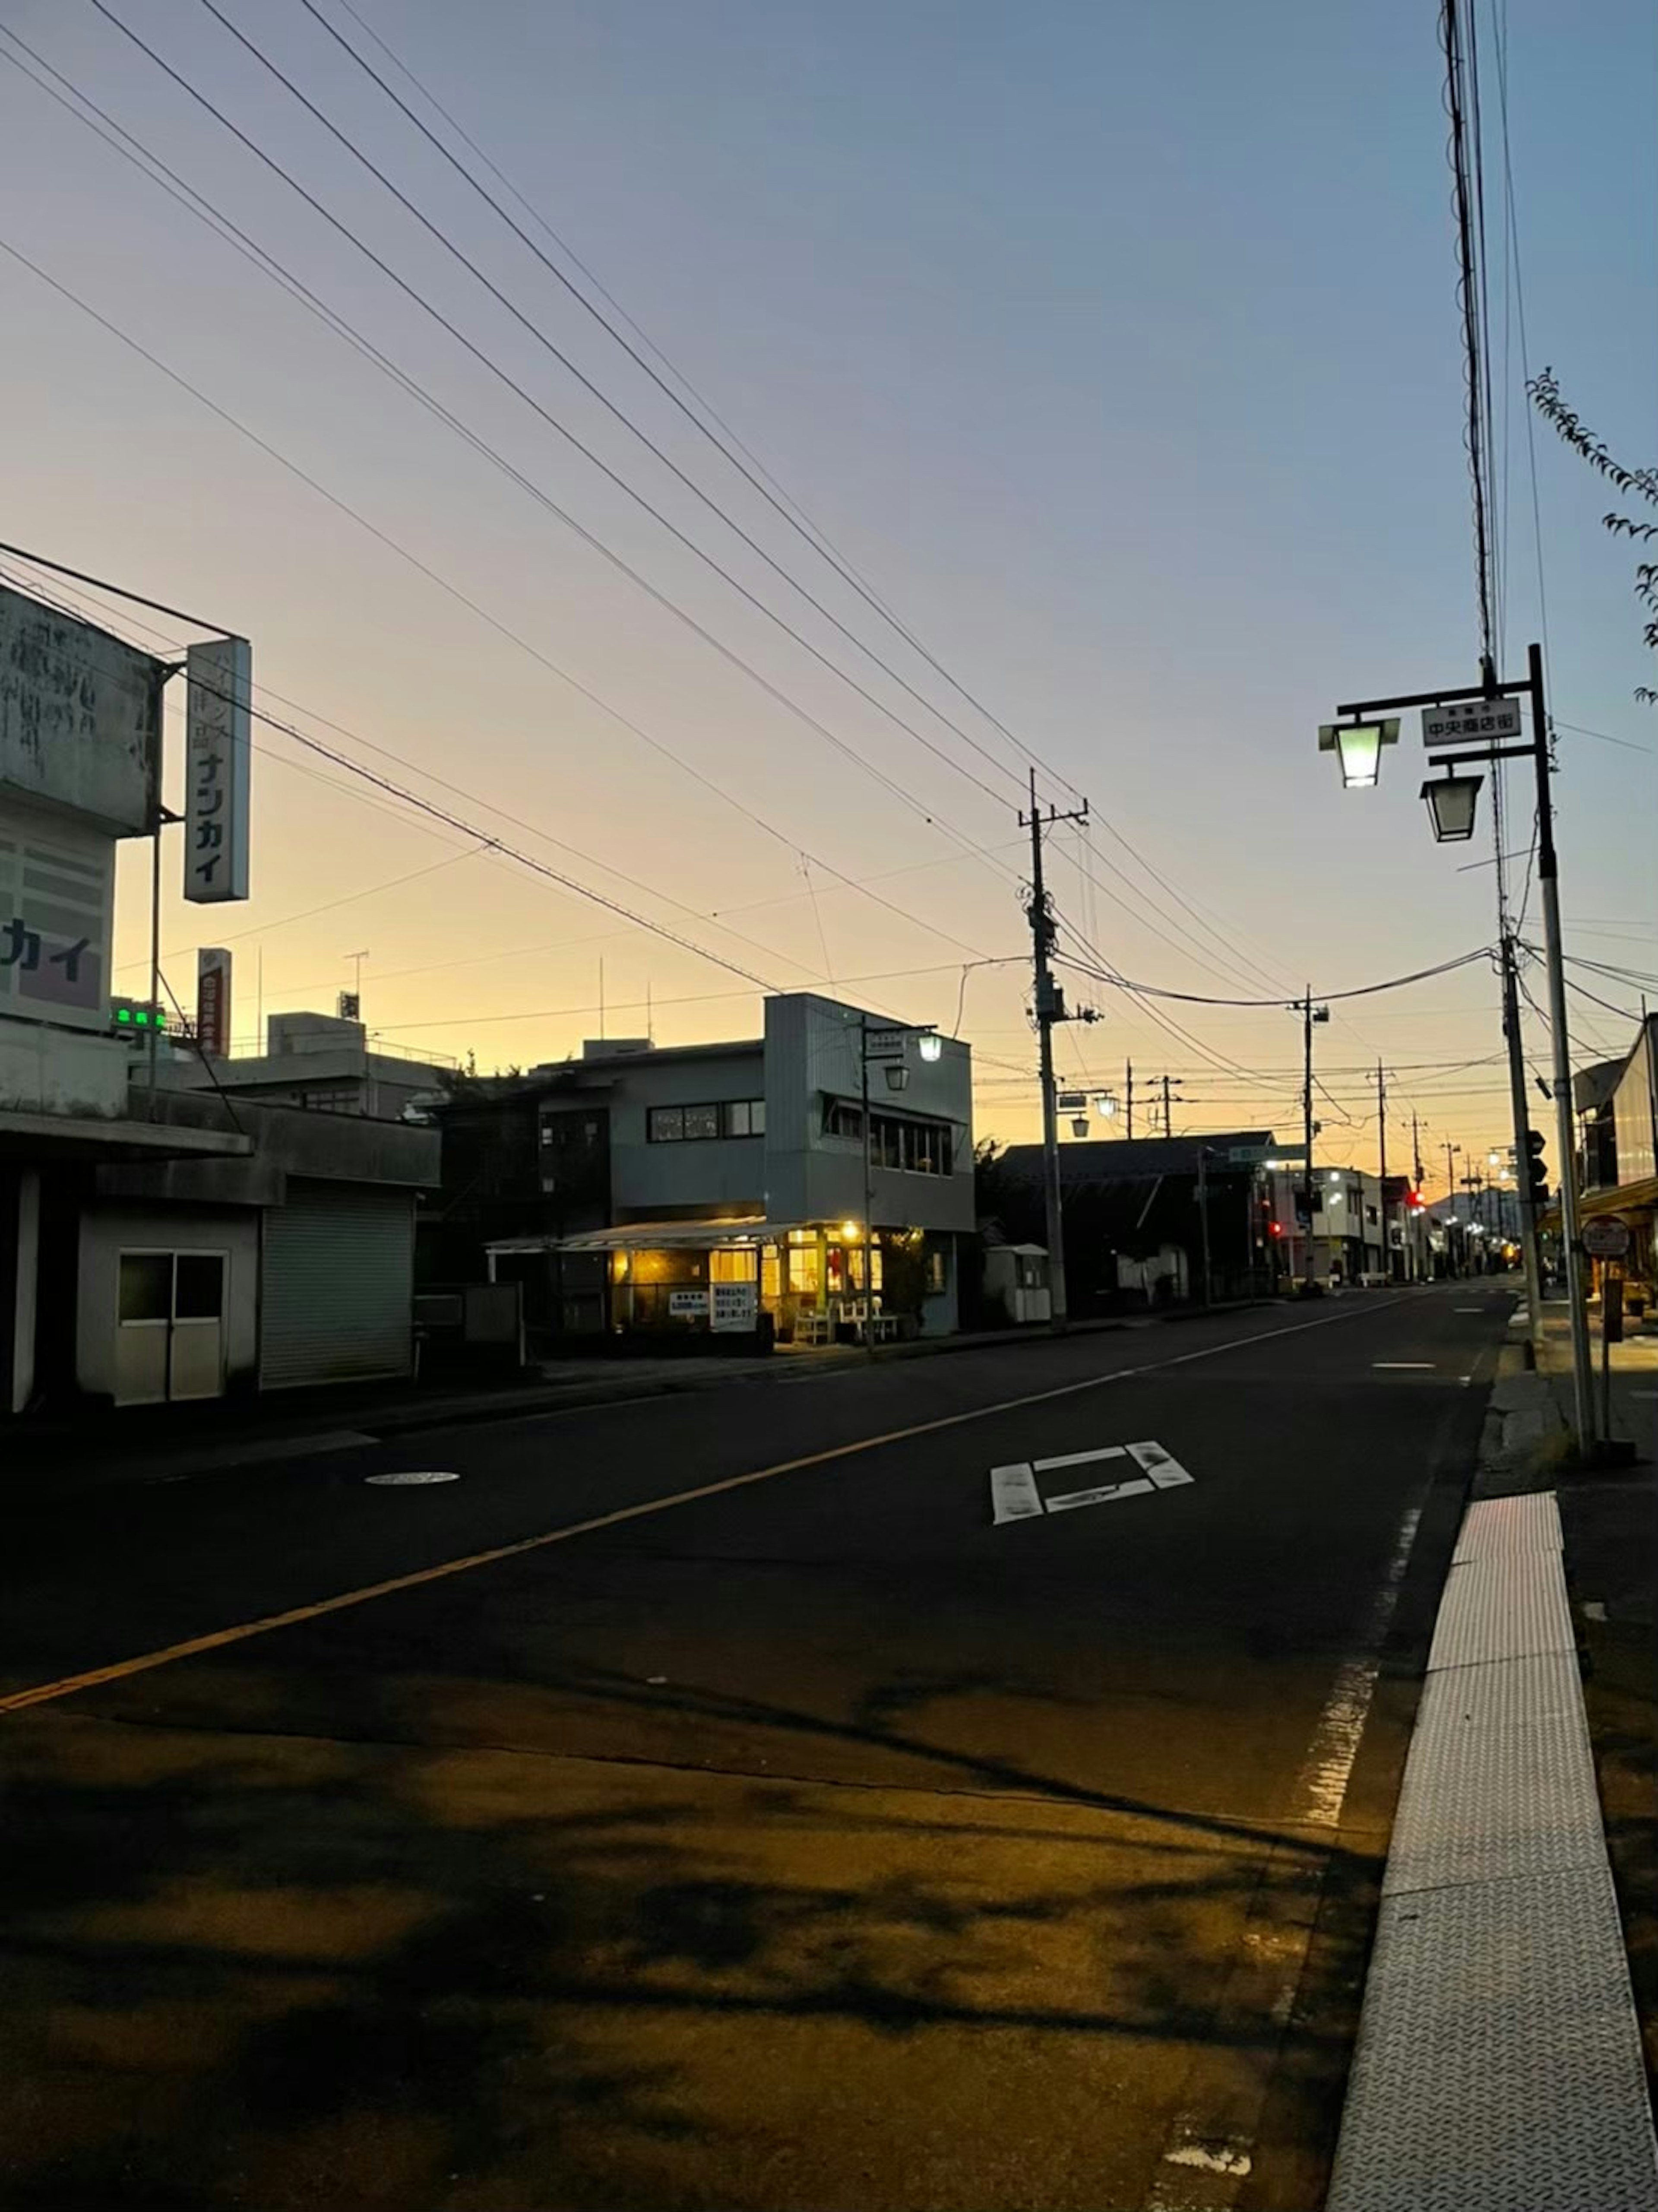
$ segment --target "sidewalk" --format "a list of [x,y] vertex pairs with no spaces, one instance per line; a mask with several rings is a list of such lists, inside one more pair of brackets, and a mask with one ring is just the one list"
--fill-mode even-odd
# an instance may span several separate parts
[[1637,1439],[1644,1463],[1606,1474],[1571,1469],[1566,1421],[1572,1382],[1564,1306],[1551,1309],[1538,1372],[1526,1369],[1517,1340],[1504,1350],[1468,1511],[1442,1602],[1395,1824],[1327,2212],[1413,2212],[1439,2203],[1466,2212],[1543,2212],[1577,2204],[1603,2212],[1658,2212],[1658,2176],[1648,2073],[1658,2051],[1658,1765],[1655,1754],[1653,1449],[1658,1340],[1641,1336],[1612,1349],[1613,1430]]

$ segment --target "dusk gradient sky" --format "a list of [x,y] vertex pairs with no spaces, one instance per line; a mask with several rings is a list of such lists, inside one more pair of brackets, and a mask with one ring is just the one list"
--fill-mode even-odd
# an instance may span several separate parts
[[[1314,738],[1340,698],[1478,679],[1462,385],[1434,0],[351,0],[931,652],[1061,778],[1090,797],[1093,886],[1069,830],[1053,847],[1061,910],[1127,976],[1199,994],[1320,992],[1421,969],[1495,934],[1488,833],[1462,854],[1435,849],[1418,796],[1422,750],[1412,717],[1379,790],[1345,796]],[[975,750],[859,653],[660,465],[193,0],[107,0],[111,7],[663,514],[948,757],[941,760],[777,629],[646,515],[81,0],[0,0],[0,18],[659,589],[880,772],[865,772],[610,565],[9,65],[0,37],[0,404],[9,427],[0,536],[251,636],[260,702],[582,883],[786,988],[826,988],[973,1042],[980,1060],[979,1134],[1026,1139],[1037,1129],[1019,899],[1021,757],[729,468],[293,0],[216,0],[531,320],[905,680],[969,732]],[[258,730],[252,899],[244,908],[187,908],[170,852],[163,923],[168,975],[193,994],[195,946],[233,944],[238,1034],[252,1049],[261,949],[264,1008],[330,1007],[362,947],[365,1014],[386,1040],[482,1067],[561,1057],[598,1031],[664,1042],[758,1033],[760,994],[740,977],[545,882],[474,841],[416,817],[267,728]],[[1573,404],[1632,465],[1658,459],[1658,19],[1647,0],[1479,0],[1493,233],[1501,236],[1498,28],[1503,26],[1527,356],[1558,373]],[[1605,489],[1540,423],[1535,433],[1568,950],[1658,973],[1658,716],[1632,702],[1655,676],[1631,587],[1634,556],[1600,529]],[[1392,1070],[1394,1164],[1415,1103],[1442,1188],[1446,1137],[1479,1151],[1508,1135],[1494,977],[1484,965],[1359,1005],[1321,1035],[1326,1158],[1374,1165],[1374,1097],[1360,1071]],[[1119,1088],[1169,1070],[1183,1080],[1176,1126],[1297,1127],[1298,1029],[1282,1009],[1147,1006],[1108,986],[1069,985],[1102,1019],[1063,1036],[1062,1066]],[[1541,628],[1517,302],[1494,263],[1499,404],[1506,416],[1506,661]],[[22,266],[36,264],[413,556],[349,519]],[[117,957],[141,990],[147,859],[125,854]],[[1631,1024],[1580,1000],[1574,1041],[1584,1059],[1623,1050]],[[557,665],[667,750],[655,750],[534,657]],[[340,0],[318,7],[390,73]],[[1524,848],[1530,805],[1515,784],[1512,842]]]

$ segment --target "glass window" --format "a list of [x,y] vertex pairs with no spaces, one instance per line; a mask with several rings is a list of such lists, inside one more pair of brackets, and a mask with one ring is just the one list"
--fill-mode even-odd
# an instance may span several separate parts
[[750,1133],[756,1136],[763,1136],[766,1129],[766,1105],[764,1100],[750,1101]]
[[167,1321],[171,1316],[173,1255],[166,1253],[122,1253],[119,1261],[118,1319],[123,1322]]
[[928,1249],[926,1255],[926,1291],[929,1295],[939,1295],[946,1290],[946,1251],[941,1247],[932,1247]]
[[765,1124],[764,1101],[738,1101],[727,1103],[723,1109],[725,1133],[731,1138],[763,1135]]
[[683,1109],[676,1107],[650,1108],[647,1118],[647,1140],[653,1142],[678,1141],[685,1136]]
[[711,1251],[708,1256],[708,1278],[711,1282],[727,1283],[748,1283],[756,1279],[756,1253],[752,1249],[735,1248]]
[[824,1132],[826,1135],[841,1138],[859,1139],[862,1133],[861,1110],[858,1106],[845,1102],[831,1100],[825,1105]]
[[223,1258],[222,1255],[182,1253],[177,1255],[174,1312],[176,1319],[218,1319],[223,1312]]
[[795,1292],[817,1295],[820,1287],[819,1254],[815,1243],[810,1246],[792,1247],[789,1256],[789,1288]]
[[717,1139],[720,1133],[720,1110],[717,1104],[688,1105],[683,1109],[684,1139],[701,1140]]
[[780,1253],[776,1244],[767,1244],[762,1254],[762,1273],[761,1282],[762,1297],[766,1302],[774,1303],[779,1298],[781,1290]]

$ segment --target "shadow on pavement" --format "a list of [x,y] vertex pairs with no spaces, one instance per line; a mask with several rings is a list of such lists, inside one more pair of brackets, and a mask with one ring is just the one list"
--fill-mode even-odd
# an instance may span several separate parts
[[[849,1737],[944,1761],[952,1788],[863,1787],[396,1740],[410,1720],[400,1694],[352,1690],[354,1740],[95,1719],[65,1707],[9,1723],[3,1876],[8,1916],[0,2203],[22,2208],[109,2205],[213,2212],[236,2206],[1103,2205],[1150,2178],[1130,2111],[1155,2135],[1179,2097],[1195,2051],[1225,2045],[1270,2060],[1284,2021],[1228,2005],[1228,1970],[1250,1931],[1268,1943],[1349,1857],[1329,1839],[1079,1790],[999,1756],[970,1760],[927,1741],[926,1710],[964,1694],[1033,1694],[983,1671],[872,1686],[844,1723],[763,1701],[581,1675],[583,1694],[653,1705],[686,1730],[714,1717]],[[233,1673],[214,1703],[236,1711]]]

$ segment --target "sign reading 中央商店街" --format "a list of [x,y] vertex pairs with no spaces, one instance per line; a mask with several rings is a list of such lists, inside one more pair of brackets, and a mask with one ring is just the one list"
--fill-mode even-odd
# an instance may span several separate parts
[[190,647],[187,658],[187,722],[184,897],[193,903],[216,902],[247,898],[251,740],[251,648],[245,639],[226,636]]
[[1457,701],[1422,709],[1422,726],[1424,744],[1496,742],[1519,738],[1522,733],[1521,703],[1515,697]]

